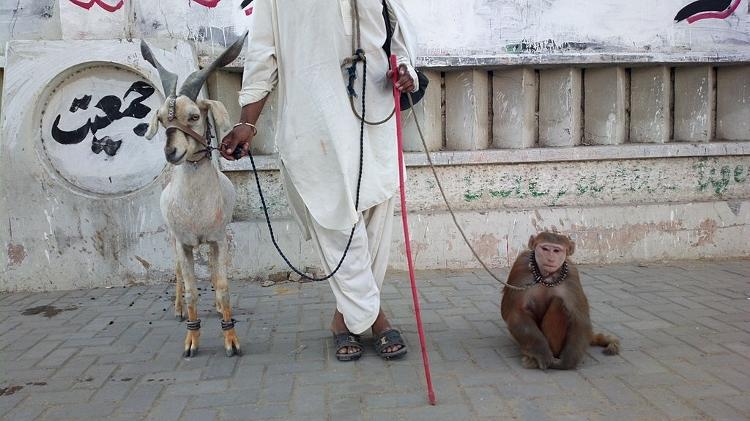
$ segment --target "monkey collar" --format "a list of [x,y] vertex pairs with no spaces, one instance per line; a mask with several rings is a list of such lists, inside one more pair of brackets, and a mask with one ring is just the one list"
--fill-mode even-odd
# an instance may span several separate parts
[[565,280],[568,274],[568,265],[567,261],[563,262],[559,274],[556,278],[544,277],[541,273],[535,259],[535,252],[536,251],[532,250],[529,255],[529,267],[531,272],[534,279],[534,284],[541,284],[545,286],[550,288],[558,285]]

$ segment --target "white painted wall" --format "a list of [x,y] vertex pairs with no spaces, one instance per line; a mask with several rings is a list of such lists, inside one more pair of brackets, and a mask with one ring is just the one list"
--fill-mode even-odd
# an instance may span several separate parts
[[703,20],[690,24],[685,21],[677,23],[673,20],[678,11],[692,0],[603,0],[599,1],[581,0],[479,0],[460,2],[449,0],[429,0],[427,7],[423,1],[404,0],[419,30],[421,53],[425,55],[462,55],[472,52],[492,54],[508,52],[508,46],[525,41],[540,47],[573,43],[581,43],[607,51],[664,52],[677,52],[687,50],[705,52],[746,50],[750,41],[750,19],[747,1],[743,0],[733,15],[724,20],[715,19]]
[[[452,0],[401,0],[409,12],[420,39],[420,55],[457,56],[473,54],[501,54],[518,52],[516,44],[524,42],[528,45],[521,50],[552,51],[586,48],[594,52],[720,52],[733,53],[750,50],[750,0],[741,0],[735,12],[726,19],[709,19],[691,23],[674,21],[675,14],[692,0],[599,0],[474,0],[459,2]],[[7,0],[0,3],[0,44],[12,39],[101,39],[166,37],[199,41],[202,53],[232,41],[252,24],[252,17],[240,9],[240,0]]]

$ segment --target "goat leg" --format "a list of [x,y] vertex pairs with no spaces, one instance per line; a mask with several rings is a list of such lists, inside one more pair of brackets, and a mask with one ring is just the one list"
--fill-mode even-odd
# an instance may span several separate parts
[[[187,304],[188,316],[187,324],[188,328],[184,344],[184,348],[183,357],[192,357],[196,355],[199,346],[200,330],[200,323],[197,312],[198,296],[194,269],[193,254],[193,250],[192,246],[177,243],[177,258],[181,268],[185,291],[185,300]],[[197,324],[197,328],[193,327]]]
[[213,275],[215,282],[216,300],[220,305],[222,316],[222,328],[224,336],[224,341],[225,353],[227,357],[231,357],[235,355],[241,355],[241,351],[238,338],[234,327],[228,287],[227,272],[227,260],[228,256],[226,239],[211,244],[211,253],[215,264],[213,268],[215,271]]
[[211,243],[211,248],[208,256],[209,264],[210,279],[211,285],[214,290],[215,294],[215,306],[216,310],[220,317],[224,316],[223,315],[221,300],[219,298],[219,294],[217,290],[217,278],[219,271],[217,264],[217,253],[213,245],[215,243]]
[[178,321],[184,321],[185,315],[183,305],[184,307],[184,300],[183,291],[184,287],[181,266],[178,259],[176,265],[176,287],[174,308],[174,312],[175,316]]

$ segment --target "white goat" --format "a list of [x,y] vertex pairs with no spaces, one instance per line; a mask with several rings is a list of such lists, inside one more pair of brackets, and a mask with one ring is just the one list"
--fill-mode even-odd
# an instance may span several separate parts
[[195,278],[193,249],[206,242],[210,246],[209,268],[216,295],[216,306],[222,317],[221,325],[224,335],[225,354],[230,357],[240,353],[240,345],[234,327],[228,289],[227,271],[228,251],[226,228],[231,219],[235,202],[235,193],[232,183],[217,167],[211,159],[210,137],[198,134],[207,132],[209,110],[213,116],[218,127],[226,132],[231,124],[226,108],[220,102],[209,100],[197,100],[198,93],[211,72],[232,62],[239,55],[247,33],[208,66],[190,75],[177,94],[177,76],[161,66],[146,43],[141,43],[141,53],[159,72],[167,99],[153,117],[146,136],[149,140],[157,133],[160,122],[166,129],[167,140],[164,150],[167,161],[175,166],[171,180],[161,194],[160,207],[174,241],[176,260],[176,283],[175,314],[183,319],[183,281],[185,299],[187,303],[187,333],[184,344],[184,357],[193,357],[198,351],[200,333],[200,320],[197,314],[198,297]]

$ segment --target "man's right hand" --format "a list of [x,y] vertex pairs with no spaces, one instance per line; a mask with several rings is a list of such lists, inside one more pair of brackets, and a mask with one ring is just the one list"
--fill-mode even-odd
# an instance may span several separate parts
[[[254,127],[242,124],[233,128],[222,140],[220,146],[220,153],[225,160],[233,161],[247,155],[250,145],[255,133]],[[235,155],[235,150],[239,150],[239,152]]]

